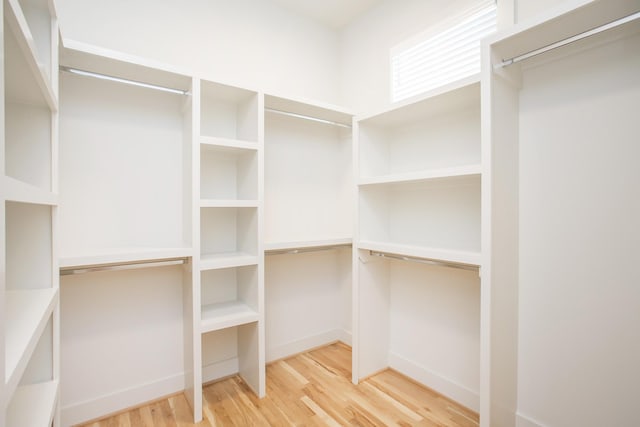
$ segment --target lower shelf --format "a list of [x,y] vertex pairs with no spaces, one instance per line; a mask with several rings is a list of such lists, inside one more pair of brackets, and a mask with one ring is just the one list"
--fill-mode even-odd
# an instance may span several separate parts
[[51,381],[43,383],[21,386],[17,388],[9,404],[7,414],[7,426],[33,427],[39,427],[50,426],[53,420],[55,413],[56,404],[58,397],[58,381]]
[[10,396],[16,388],[42,333],[48,322],[57,300],[57,289],[53,288],[18,291],[6,291],[6,308],[5,363],[5,370],[6,392]]
[[201,316],[201,332],[205,333],[259,321],[259,313],[240,301],[232,301],[230,302],[220,303],[203,306]]
[[463,264],[474,266],[480,266],[481,262],[481,256],[480,252],[465,251],[445,249],[406,245],[385,242],[369,241],[359,241],[358,248],[368,250],[399,255],[402,256],[422,258],[446,262]]
[[227,252],[229,253],[211,254],[205,254],[201,255],[200,268],[201,271],[217,269],[240,267],[258,264],[258,256],[243,252]]

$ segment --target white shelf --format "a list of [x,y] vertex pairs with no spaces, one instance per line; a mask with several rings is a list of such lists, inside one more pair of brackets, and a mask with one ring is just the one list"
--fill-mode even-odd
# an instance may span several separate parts
[[50,318],[54,307],[57,302],[57,289],[53,288],[18,291],[7,291],[5,298],[6,311],[5,352],[5,365],[6,395],[10,397],[16,388],[42,333]]
[[227,268],[239,267],[259,264],[259,260],[258,256],[243,252],[227,252],[229,253],[213,254],[203,254],[200,261],[200,271]]
[[367,177],[362,177],[358,183],[362,186],[384,184],[407,183],[432,181],[471,176],[480,176],[482,169],[480,164],[470,165],[436,169],[421,171],[386,175]]
[[283,242],[273,242],[265,244],[265,252],[278,251],[276,252],[285,251],[294,251],[300,249],[306,250],[307,249],[319,249],[340,246],[352,245],[352,238],[348,237],[349,238],[339,238],[318,240]]
[[256,200],[225,200],[205,199],[201,199],[200,203],[200,207],[205,208],[253,208],[258,207],[259,202]]
[[43,427],[50,426],[54,418],[59,386],[57,381],[50,381],[43,383],[21,386],[17,388],[8,407],[7,416],[7,426],[33,427]]
[[258,143],[249,141],[239,140],[227,138],[206,136],[200,136],[200,140],[201,148],[211,150],[230,151],[258,150]]
[[333,105],[320,103],[314,101],[298,99],[284,98],[271,95],[265,95],[265,108],[312,118],[324,121],[339,123],[351,127],[353,114],[341,107]]
[[360,241],[357,248],[409,257],[414,257],[447,262],[458,263],[476,266],[480,266],[481,262],[481,256],[480,252],[462,251],[446,249],[403,245],[383,242],[371,241]]
[[7,19],[18,45],[22,51],[24,60],[25,60],[32,75],[35,80],[44,100],[51,111],[57,111],[58,107],[58,100],[49,75],[40,62],[36,46],[35,40],[24,15],[18,0],[8,0],[7,2],[10,7],[5,9],[6,13],[5,16]]
[[4,197],[7,201],[54,206],[58,204],[58,195],[11,177],[5,176],[4,179]]
[[236,301],[220,303],[203,306],[202,309],[201,332],[204,333],[255,322],[259,321],[259,313],[252,309],[244,303]]
[[68,256],[64,256],[60,258],[59,263],[60,268],[83,267],[98,265],[125,263],[141,261],[161,260],[175,258],[191,257],[193,252],[191,248],[110,248],[103,251],[97,251],[91,254]]

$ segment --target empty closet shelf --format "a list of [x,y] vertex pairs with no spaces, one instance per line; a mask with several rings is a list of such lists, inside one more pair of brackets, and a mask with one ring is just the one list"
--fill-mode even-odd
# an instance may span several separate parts
[[47,382],[17,387],[7,411],[7,422],[10,426],[33,427],[48,426],[52,423],[55,412],[56,404],[58,397],[58,381],[49,381]]
[[434,169],[412,172],[399,173],[375,176],[361,177],[359,183],[360,186],[371,185],[414,183],[456,180],[467,177],[480,177],[482,168],[480,164],[469,165]]
[[57,299],[57,288],[46,288],[33,290],[7,291],[5,298],[6,312],[5,353],[5,375],[8,395],[10,396],[17,386],[42,333],[50,318]]
[[258,150],[258,143],[256,142],[227,138],[206,136],[200,137],[201,148],[205,150],[210,150],[228,152],[240,152],[246,150]]
[[424,247],[372,241],[361,241],[357,248],[383,253],[407,257],[420,258],[428,260],[439,261],[445,263],[460,264],[479,267],[481,263],[481,256],[480,252],[466,251],[437,248]]
[[202,307],[201,332],[204,333],[255,322],[259,321],[259,313],[240,301],[232,301],[228,302],[206,305]]
[[212,254],[203,254],[200,261],[200,270],[207,270],[227,268],[240,267],[258,264],[259,257],[245,252],[224,252],[226,253]]
[[314,251],[321,250],[326,250],[344,247],[350,247],[352,244],[352,238],[340,238],[321,240],[295,241],[289,242],[279,242],[267,243],[265,246],[265,252],[268,254],[291,254]]

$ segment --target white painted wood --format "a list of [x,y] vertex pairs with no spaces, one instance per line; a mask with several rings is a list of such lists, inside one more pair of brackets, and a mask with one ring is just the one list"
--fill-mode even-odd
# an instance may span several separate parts
[[136,248],[136,250],[131,250],[134,248],[112,248],[108,250],[98,251],[96,253],[81,255],[60,257],[59,262],[60,268],[83,267],[96,265],[126,263],[139,261],[156,260],[185,257],[192,257],[192,248]]
[[[28,66],[29,70],[39,89],[42,97],[51,111],[56,111],[58,107],[58,102],[51,78],[51,47],[54,42],[50,41],[51,33],[51,21],[47,1],[33,9],[41,8],[45,10],[46,16],[36,16],[29,23],[18,0],[9,0],[5,16],[15,39],[23,54],[23,59]],[[37,24],[44,23],[48,28],[38,28]],[[35,31],[30,31],[32,26]],[[42,15],[38,11],[37,15]],[[35,39],[35,35],[40,36]]]
[[481,173],[481,164],[435,169],[430,170],[395,174],[372,177],[361,177],[358,184],[362,186],[369,185],[389,184],[412,183],[430,181],[445,180],[449,178],[478,175],[478,177]]
[[226,200],[206,199],[202,199],[200,203],[200,207],[205,208],[258,208],[258,200],[238,200],[232,199]]
[[205,256],[239,252],[257,256],[258,221],[257,208],[201,208],[201,254]]
[[200,271],[237,267],[255,265],[259,263],[259,257],[245,252],[225,252],[225,253],[205,255],[200,258]]
[[[640,45],[638,23],[610,30],[505,69],[493,70],[498,62],[607,23],[640,10],[636,1],[601,2],[568,1],[487,41],[485,80],[490,87],[485,140],[492,160],[490,278],[489,298],[483,302],[483,310],[490,310],[491,324],[485,322],[485,369],[489,368],[483,407],[491,408],[482,425],[501,426],[634,424],[635,418],[630,399],[638,379],[634,362],[638,357],[636,317],[639,295],[629,285],[638,281],[638,274],[633,268],[637,245],[632,244],[637,221],[637,198],[629,197],[628,183],[638,181],[637,169],[629,159],[637,156],[637,123],[630,107],[638,100],[638,56],[633,54]],[[555,390],[551,401],[543,390]],[[606,351],[593,351],[593,342]],[[597,394],[590,386],[598,383]]]
[[49,205],[53,206],[58,204],[58,198],[57,194],[42,190],[35,186],[25,183],[14,178],[5,176],[3,186],[5,200],[15,202],[39,204],[40,205]]
[[259,313],[243,303],[238,301],[228,302],[206,305],[202,307],[202,323],[201,332],[205,333],[231,327],[243,325],[249,323],[257,322],[259,319]]
[[7,426],[36,427],[48,426],[52,423],[57,411],[58,389],[58,381],[49,381],[51,382],[21,386],[15,392],[7,410]]
[[[295,98],[285,98],[272,95],[265,95],[265,108],[299,115],[322,120],[334,122],[350,126],[352,121],[353,114],[348,110],[340,106],[314,101],[307,99]],[[275,113],[267,111],[267,116]]]
[[327,239],[312,241],[277,242],[269,242],[265,244],[265,251],[277,251],[301,249],[305,249],[318,248],[318,249],[334,247],[335,246],[343,246],[352,244],[352,238],[348,237],[349,238],[343,238]]
[[5,333],[5,375],[6,381],[5,390],[6,396],[11,396],[16,389],[43,331],[50,319],[54,308],[58,301],[58,289],[46,288],[37,290],[5,291],[6,306]]
[[255,92],[204,80],[201,87],[201,135],[204,136],[238,140],[248,142],[258,142],[258,96]]
[[361,240],[357,248],[365,250],[394,254],[402,256],[424,258],[435,260],[480,266],[481,256],[480,252],[462,251],[450,250],[438,248],[431,248],[419,246],[403,245],[393,244],[382,241],[375,241]]
[[200,177],[201,183],[200,187],[201,199],[222,199],[255,200],[257,205],[258,187],[258,152],[254,149],[243,149],[237,148],[253,144],[240,142],[238,147],[227,144],[223,145],[201,144],[201,173]]
[[257,142],[246,141],[228,138],[205,136],[200,136],[200,141],[203,149],[213,150],[225,152],[232,152],[241,153],[247,150],[258,150],[259,147]]

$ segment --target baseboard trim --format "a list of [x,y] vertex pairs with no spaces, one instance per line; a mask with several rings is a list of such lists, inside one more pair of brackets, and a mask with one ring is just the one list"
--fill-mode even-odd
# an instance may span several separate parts
[[266,362],[269,363],[275,361],[316,348],[339,341],[351,346],[352,338],[351,333],[342,329],[335,329],[280,345],[266,349]]
[[455,382],[446,377],[417,364],[394,353],[389,353],[389,367],[403,374],[428,387],[462,405],[478,413],[480,405],[479,393]]
[[174,395],[183,391],[185,387],[184,374],[176,375],[164,378],[160,380],[140,385],[105,395],[89,400],[65,406],[61,410],[61,422],[62,426],[66,427],[97,419],[103,418],[109,414],[114,414],[130,408],[139,406],[148,402],[157,401],[160,397]]
[[517,411],[516,416],[516,427],[544,427],[544,425],[523,414]]

